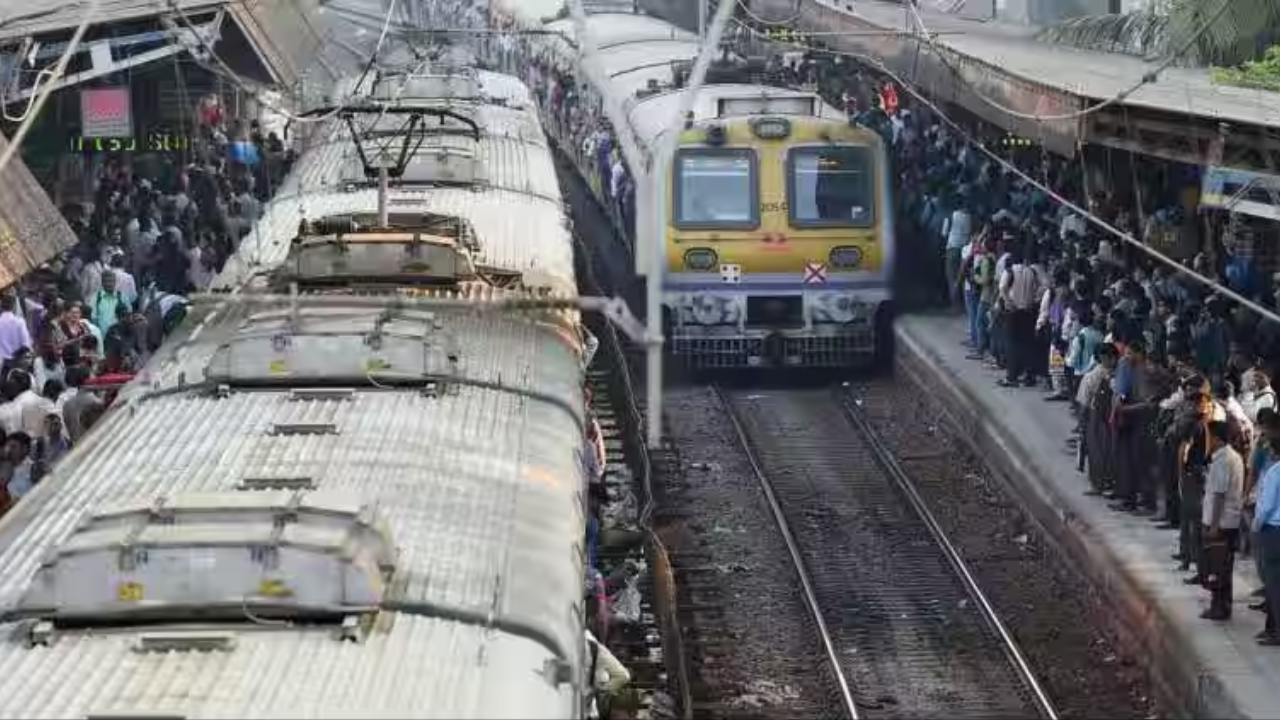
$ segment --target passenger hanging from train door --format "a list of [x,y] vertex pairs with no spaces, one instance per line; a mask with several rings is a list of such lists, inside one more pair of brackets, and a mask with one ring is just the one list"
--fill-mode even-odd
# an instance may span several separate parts
[[[597,636],[589,629],[583,629],[587,652],[587,669],[590,682],[584,685],[588,688],[588,718],[608,718],[613,700],[631,681],[631,675],[629,671]],[[597,616],[601,608],[595,594],[587,596],[587,624],[588,628],[596,624]]]
[[892,115],[898,111],[899,105],[899,100],[896,88],[893,83],[886,81],[880,90],[879,95],[881,106],[887,114]]
[[855,124],[868,128],[878,133],[884,141],[885,145],[891,147],[893,139],[893,128],[888,115],[882,107],[882,101],[879,95],[873,95],[871,107],[859,113],[855,120]]
[[590,367],[599,347],[599,340],[584,323],[578,325],[582,348],[582,369],[585,374]]

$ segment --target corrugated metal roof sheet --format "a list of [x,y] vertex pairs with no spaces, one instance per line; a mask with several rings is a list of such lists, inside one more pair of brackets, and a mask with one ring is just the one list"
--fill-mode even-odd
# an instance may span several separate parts
[[[324,32],[313,23],[313,19],[319,16],[320,0],[235,0],[226,4],[229,11],[274,69],[280,82],[287,86],[297,82],[303,71],[319,53],[324,41]],[[311,79],[332,82],[335,78],[330,77],[320,78],[313,74]]]
[[[146,399],[133,392],[63,464],[0,524],[0,606],[15,603],[41,559],[93,509],[107,503],[189,492],[231,492],[244,477],[312,477],[320,489],[355,493],[379,505],[400,553],[392,585],[399,600],[440,604],[538,628],[564,647],[576,669],[581,651],[581,626],[573,611],[581,596],[581,419],[556,406],[507,391],[464,387],[431,399],[415,391],[358,390],[351,400],[290,400],[287,391],[244,391],[222,398],[198,390]],[[163,711],[194,717],[569,717],[575,701],[540,676],[552,652],[503,632],[401,614],[383,618],[363,645],[341,643],[329,632],[252,625],[234,628],[238,644],[232,651],[139,655],[128,649],[140,630],[61,631],[52,648],[28,649],[12,626],[0,630],[0,717],[68,717],[90,712]],[[580,369],[575,355],[555,332],[514,318],[441,314],[442,327],[459,341],[463,376],[535,389],[581,408]],[[245,325],[245,312],[233,311],[203,328],[197,340],[161,360],[160,385],[197,376],[217,347]],[[338,435],[269,436],[273,423],[332,422]]]
[[[16,154],[0,175],[0,187],[5,188],[0,199],[0,288],[13,285],[31,270],[77,243],[76,236],[20,157]],[[8,145],[7,139],[0,133],[0,154]]]

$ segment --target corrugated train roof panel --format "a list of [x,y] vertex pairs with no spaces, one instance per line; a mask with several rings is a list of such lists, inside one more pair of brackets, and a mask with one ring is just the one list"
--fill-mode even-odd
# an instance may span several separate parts
[[[394,600],[452,607],[541,629],[575,662],[580,653],[580,628],[571,610],[581,597],[580,416],[555,405],[511,392],[465,387],[430,399],[414,391],[359,389],[350,400],[291,400],[287,391],[242,391],[221,399],[197,389],[146,399],[135,390],[55,472],[20,504],[0,527],[0,606],[15,603],[41,559],[71,533],[92,509],[113,502],[192,492],[232,492],[245,476],[311,476],[319,489],[353,493],[379,505],[400,553],[391,586]],[[520,708],[497,698],[499,685],[523,676],[522,691],[544,684],[536,675],[552,654],[498,630],[470,635],[468,629],[401,614],[385,619],[360,647],[339,642],[327,633],[245,626],[231,651],[141,657],[127,648],[140,631],[61,631],[52,649],[28,649],[18,633],[0,631],[0,716],[49,716],[128,709],[172,710],[188,716],[419,717],[519,716]],[[552,331],[496,315],[444,317],[444,329],[460,340],[462,373],[467,377],[537,390],[561,398],[568,408],[582,407],[577,356]],[[205,328],[190,345],[159,360],[169,384],[180,372],[190,379],[245,318],[233,311]],[[266,433],[274,423],[332,422],[336,436],[273,436]],[[304,654],[313,672],[345,666],[342,684],[315,679],[313,687],[293,673]],[[454,675],[455,683],[433,685],[416,705],[411,696],[429,689],[403,687],[415,673]],[[548,685],[545,698],[526,713],[560,702]],[[111,683],[112,672],[123,664],[133,671]],[[392,668],[377,650],[399,655]],[[45,664],[51,654],[67,654],[56,666]],[[508,665],[506,676],[487,665]],[[50,666],[64,681],[51,683]],[[216,675],[226,685],[205,686]]]
[[237,648],[230,652],[136,653],[131,648],[137,633],[126,631],[68,634],[50,647],[29,649],[8,640],[0,644],[0,717],[71,718],[90,715],[143,717],[167,714],[190,718],[562,718],[575,716],[578,699],[567,684],[555,688],[530,673],[552,657],[532,641],[433,618],[388,613],[364,644],[338,643],[330,629],[247,628],[237,633]]

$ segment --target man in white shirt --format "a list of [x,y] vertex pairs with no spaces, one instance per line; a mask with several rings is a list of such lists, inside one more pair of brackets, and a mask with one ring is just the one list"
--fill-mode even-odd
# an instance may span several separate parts
[[9,470],[6,480],[6,490],[11,500],[15,502],[32,490],[37,480],[32,455],[33,445],[32,438],[23,432],[17,432],[8,437],[4,445],[4,463]]
[[1209,443],[1212,455],[1206,479],[1202,518],[1204,529],[1204,584],[1211,594],[1211,605],[1200,616],[1205,619],[1222,621],[1230,619],[1232,612],[1234,561],[1238,545],[1244,499],[1244,460],[1230,445],[1227,422],[1214,421],[1209,424]]
[[1006,387],[1017,387],[1021,382],[1031,387],[1035,385],[1036,360],[1035,353],[1035,328],[1041,284],[1039,276],[1030,263],[1025,261],[1020,251],[1014,251],[1008,268],[1000,278],[999,291],[1006,316],[1005,325],[1007,345],[1006,377],[999,383]]
[[[604,644],[599,641],[590,630],[585,630],[586,648],[592,674],[591,682],[592,696],[589,717],[596,718],[607,717],[609,700],[630,682],[631,676],[629,671]],[[597,699],[603,699],[605,703],[598,703]]]
[[14,369],[8,375],[6,380],[11,383],[18,392],[14,399],[0,406],[0,424],[7,435],[24,430],[23,419],[29,409],[43,404],[43,398],[31,389],[32,378],[26,371]]
[[14,295],[7,293],[0,296],[0,362],[11,358],[22,348],[31,348],[32,342],[29,329],[26,322],[16,314],[17,300]]
[[969,212],[962,207],[957,207],[944,222],[941,232],[945,238],[945,262],[946,280],[948,284],[948,297],[953,306],[960,302],[959,277],[962,261],[963,248],[969,243],[972,230],[972,221]]

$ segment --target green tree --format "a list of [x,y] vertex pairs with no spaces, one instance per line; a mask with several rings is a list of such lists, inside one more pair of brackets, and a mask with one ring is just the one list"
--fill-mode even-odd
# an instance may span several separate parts
[[1267,47],[1280,42],[1280,3],[1275,0],[1154,0],[1147,8],[1127,13],[1077,17],[1047,28],[1038,36],[1043,41],[1094,50],[1125,53],[1151,58],[1164,58],[1179,53],[1190,40],[1192,45],[1177,58],[1180,64],[1195,66],[1236,66],[1262,58]]
[[1276,92],[1280,92],[1280,45],[1274,45],[1268,48],[1262,60],[1250,60],[1237,67],[1227,68],[1214,68],[1213,75],[1215,82]]

